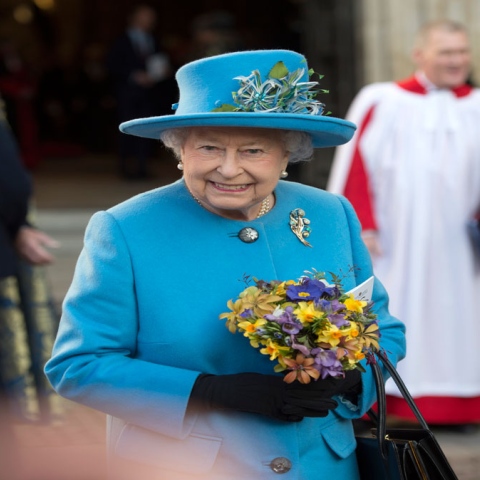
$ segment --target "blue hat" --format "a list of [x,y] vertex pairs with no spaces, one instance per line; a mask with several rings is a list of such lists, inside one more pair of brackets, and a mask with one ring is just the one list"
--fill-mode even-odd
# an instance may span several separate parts
[[160,133],[167,129],[198,126],[227,127],[251,127],[302,131],[311,134],[314,147],[330,147],[344,144],[352,138],[356,127],[352,122],[322,114],[324,105],[315,98],[318,92],[318,83],[311,80],[307,61],[303,55],[287,50],[260,50],[256,51],[242,51],[209,57],[186,64],[177,71],[176,78],[180,93],[180,99],[174,114],[136,119],[125,122],[120,125],[120,130],[125,133],[147,138],[159,139]]

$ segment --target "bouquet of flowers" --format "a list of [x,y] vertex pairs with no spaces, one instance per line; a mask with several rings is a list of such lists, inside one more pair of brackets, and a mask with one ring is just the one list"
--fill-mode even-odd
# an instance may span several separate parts
[[355,369],[364,370],[359,362],[368,354],[379,349],[379,333],[376,314],[372,312],[373,302],[356,298],[353,293],[343,292],[340,279],[331,273],[333,283],[326,282],[324,273],[313,271],[302,277],[297,281],[266,281],[253,279],[254,284],[244,289],[235,301],[229,300],[227,305],[231,311],[220,314],[220,319],[227,319],[226,325],[233,334],[238,330],[248,338],[252,346],[277,363],[273,370],[277,372],[288,371],[284,378],[285,382],[290,383],[296,380],[305,384],[320,378],[343,376],[345,371]]

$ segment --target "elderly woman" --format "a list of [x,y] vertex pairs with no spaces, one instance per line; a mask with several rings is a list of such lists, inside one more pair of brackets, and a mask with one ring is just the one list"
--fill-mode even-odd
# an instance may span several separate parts
[[[358,478],[352,420],[361,417],[376,400],[372,375],[354,369],[339,377],[287,384],[266,355],[261,355],[240,335],[232,335],[219,318],[228,300],[237,297],[245,275],[270,281],[296,279],[311,269],[339,274],[349,272],[342,285],[348,291],[373,275],[369,257],[360,235],[360,225],[352,208],[345,198],[284,180],[289,162],[310,157],[314,147],[334,146],[349,141],[356,127],[351,123],[321,114],[323,105],[313,98],[305,57],[287,50],[237,52],[188,63],[177,72],[181,100],[174,115],[133,120],[120,126],[125,133],[159,139],[176,152],[184,178],[174,183],[138,196],[93,217],[87,229],[84,245],[67,298],[53,355],[45,371],[60,395],[108,413],[108,445],[111,479],[226,480],[269,479]],[[389,315],[387,293],[375,279],[373,299],[381,333],[381,345],[395,364],[405,354],[403,325]]]

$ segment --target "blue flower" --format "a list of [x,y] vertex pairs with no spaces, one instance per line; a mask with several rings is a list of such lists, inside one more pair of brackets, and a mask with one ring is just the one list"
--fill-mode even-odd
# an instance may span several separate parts
[[320,299],[326,288],[325,284],[319,280],[313,279],[305,278],[300,285],[288,285],[286,292],[286,296],[292,301],[315,301]]

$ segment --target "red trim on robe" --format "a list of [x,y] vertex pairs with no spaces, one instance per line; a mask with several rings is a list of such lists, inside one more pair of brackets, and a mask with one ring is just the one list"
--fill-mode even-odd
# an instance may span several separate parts
[[344,195],[352,204],[356,212],[362,226],[363,230],[377,229],[377,226],[373,210],[373,203],[371,191],[363,157],[359,148],[359,143],[365,129],[372,118],[375,107],[373,105],[367,113],[360,125],[349,173],[346,182],[344,189]]
[[[422,94],[424,95],[428,93],[424,86],[420,84],[416,77],[413,76],[406,79],[396,82],[399,87],[410,92],[415,93]],[[457,98],[461,98],[469,95],[473,89],[472,85],[464,84],[459,86],[452,89],[451,90]]]

